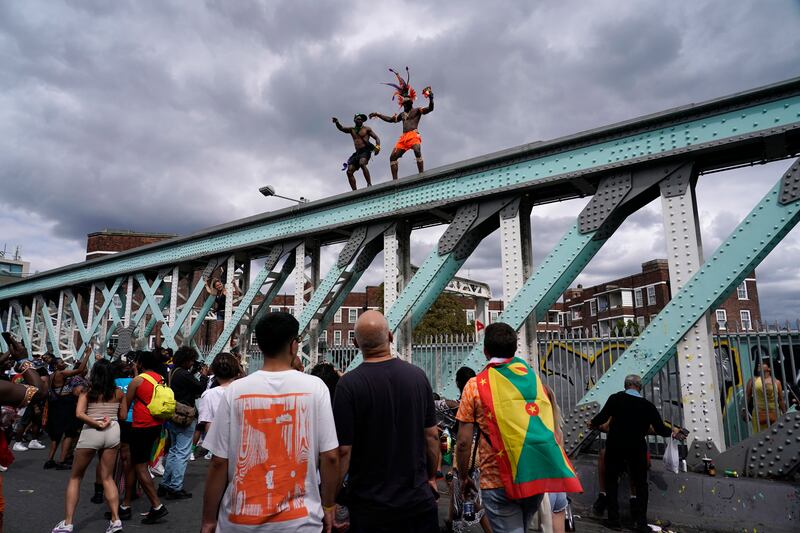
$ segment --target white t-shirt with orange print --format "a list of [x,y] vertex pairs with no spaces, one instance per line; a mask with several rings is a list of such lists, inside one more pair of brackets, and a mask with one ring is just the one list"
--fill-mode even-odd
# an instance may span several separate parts
[[221,401],[203,446],[217,456],[228,459],[228,484],[222,500],[218,517],[218,532],[320,532],[323,514],[319,489],[318,454],[338,448],[338,443],[328,389],[320,379],[294,370],[278,372],[258,371],[229,385]]

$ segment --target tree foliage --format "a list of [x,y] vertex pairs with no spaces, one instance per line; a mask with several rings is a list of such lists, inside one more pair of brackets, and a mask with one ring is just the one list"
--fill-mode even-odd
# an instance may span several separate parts
[[422,339],[429,336],[446,335],[467,335],[474,332],[474,324],[466,322],[465,312],[459,299],[452,294],[442,293],[434,303],[414,331],[414,339]]

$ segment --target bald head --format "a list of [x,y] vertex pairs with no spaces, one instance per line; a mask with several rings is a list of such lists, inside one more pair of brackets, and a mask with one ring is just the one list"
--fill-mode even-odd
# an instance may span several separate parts
[[391,348],[392,336],[386,318],[378,311],[370,310],[363,313],[356,322],[355,327],[355,342],[362,352],[364,358],[389,356],[391,353]]

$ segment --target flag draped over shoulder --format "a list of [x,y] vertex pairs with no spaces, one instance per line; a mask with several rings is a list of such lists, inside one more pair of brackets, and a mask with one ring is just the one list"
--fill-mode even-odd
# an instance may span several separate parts
[[535,371],[522,359],[514,357],[506,361],[489,364],[477,377],[477,388],[486,413],[489,429],[489,440],[497,455],[500,474],[507,495],[514,500],[548,492],[583,492],[582,486],[562,446],[556,442],[554,412],[550,400]]

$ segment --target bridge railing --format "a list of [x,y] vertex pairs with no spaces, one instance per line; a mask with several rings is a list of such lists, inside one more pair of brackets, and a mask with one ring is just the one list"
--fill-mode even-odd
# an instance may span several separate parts
[[[720,381],[717,389],[724,421],[726,445],[731,446],[759,431],[769,428],[784,409],[797,409],[800,396],[800,324],[753,324],[752,329],[740,330],[741,325],[731,322],[721,327],[715,325],[713,342]],[[544,382],[551,388],[562,411],[567,412],[576,406],[583,396],[636,338],[630,331],[611,331],[607,337],[585,337],[579,332],[539,332],[537,338],[539,372]],[[412,363],[423,369],[430,380],[433,390],[442,394],[447,385],[444,376],[454,375],[474,346],[473,336],[453,336],[443,335],[421,339],[413,344]],[[655,404],[665,421],[692,428],[692,417],[686,418],[682,408],[677,358],[673,357],[653,380],[644,387],[643,395]],[[355,345],[329,346],[320,352],[320,359],[328,361],[343,372],[359,352]],[[755,361],[766,361],[772,370],[774,392],[767,387],[748,395],[748,383],[756,383],[759,367]],[[263,363],[262,354],[256,349],[249,350],[247,360],[248,373],[257,370]],[[657,455],[663,448],[663,439],[651,437],[651,451]],[[201,347],[201,352],[206,356],[211,347]],[[763,406],[759,417],[757,403]],[[779,395],[777,381],[781,383]]]

